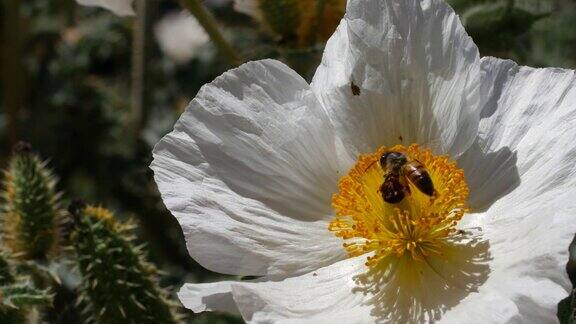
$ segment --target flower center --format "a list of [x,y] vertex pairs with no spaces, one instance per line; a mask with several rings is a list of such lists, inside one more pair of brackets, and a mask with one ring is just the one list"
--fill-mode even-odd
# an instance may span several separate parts
[[[468,187],[465,181],[463,170],[457,168],[456,164],[446,156],[434,156],[430,151],[413,144],[407,147],[398,144],[392,148],[382,147],[372,154],[361,155],[355,165],[339,182],[339,192],[333,196],[332,205],[336,212],[335,219],[329,224],[329,230],[345,240],[344,247],[351,257],[370,253],[366,265],[373,268],[385,258],[393,257],[400,259],[408,258],[417,262],[425,260],[433,255],[442,256],[450,244],[449,238],[459,233],[455,226],[467,210]],[[433,186],[433,193],[426,189],[430,179]]]

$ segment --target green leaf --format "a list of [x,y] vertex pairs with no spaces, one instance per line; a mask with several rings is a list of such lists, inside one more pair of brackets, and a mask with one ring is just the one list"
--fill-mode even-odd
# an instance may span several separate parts
[[532,49],[529,54],[529,64],[539,66],[556,66],[570,68],[576,67],[576,28],[573,27],[576,20],[576,6],[572,6],[564,9],[563,11],[541,20],[535,23],[529,34],[532,45]]
[[497,53],[501,51],[509,50],[517,40],[519,36],[526,34],[533,24],[538,20],[546,16],[545,14],[534,14],[526,10],[515,7],[509,7],[510,3],[504,2],[500,2],[495,4],[482,4],[469,9],[463,15],[463,23],[468,33],[474,40],[483,55]]
[[489,0],[447,0],[448,3],[455,11],[460,12],[467,8],[468,8],[481,4],[486,3],[491,1]]
[[13,283],[15,280],[14,274],[13,273],[9,262],[5,254],[4,253],[0,253],[0,285],[5,285]]

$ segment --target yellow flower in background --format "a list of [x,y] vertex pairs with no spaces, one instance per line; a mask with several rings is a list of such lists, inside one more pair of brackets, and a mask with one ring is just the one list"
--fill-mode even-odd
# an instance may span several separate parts
[[321,42],[326,41],[335,30],[340,20],[344,15],[346,4],[346,0],[326,0],[322,1],[312,0],[235,0],[234,6],[237,11],[244,13],[256,19],[261,22],[273,33],[280,36],[284,41],[293,42],[300,46],[304,46],[311,45],[318,41]]

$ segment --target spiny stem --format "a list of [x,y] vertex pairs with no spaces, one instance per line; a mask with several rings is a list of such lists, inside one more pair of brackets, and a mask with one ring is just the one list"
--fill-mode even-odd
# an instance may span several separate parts
[[241,60],[232,47],[224,38],[218,28],[215,20],[209,12],[202,5],[199,0],[182,0],[182,5],[192,13],[216,45],[222,54],[229,62],[231,64],[235,66],[241,64]]
[[16,146],[5,174],[3,185],[4,189],[1,194],[3,198],[3,205],[0,210],[1,224],[0,232],[5,246],[10,248],[13,255],[23,260],[46,260],[51,252],[57,248],[60,216],[59,205],[59,195],[56,191],[56,181],[50,170],[40,158],[31,152],[30,144],[20,143]]
[[166,298],[164,293],[158,286],[156,277],[157,271],[153,265],[145,261],[144,254],[139,247],[134,246],[133,238],[130,232],[131,226],[117,222],[111,212],[101,207],[87,206],[80,202],[76,202],[69,208],[74,221],[74,227],[71,237],[71,242],[76,254],[76,260],[82,276],[82,284],[80,288],[82,299],[88,301],[87,310],[95,318],[97,323],[123,324],[127,321],[131,323],[145,323],[174,324],[179,322],[179,318],[174,311],[174,307]]

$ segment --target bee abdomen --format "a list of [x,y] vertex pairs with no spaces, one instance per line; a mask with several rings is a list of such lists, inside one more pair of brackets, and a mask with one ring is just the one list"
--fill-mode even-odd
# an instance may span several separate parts
[[433,183],[429,174],[425,168],[420,164],[410,164],[406,166],[405,176],[409,179],[411,183],[415,185],[420,191],[429,196],[434,196],[434,188]]
[[381,195],[385,202],[392,204],[398,203],[403,200],[405,196],[404,185],[400,182],[399,177],[386,177],[385,181],[382,184],[380,188]]

